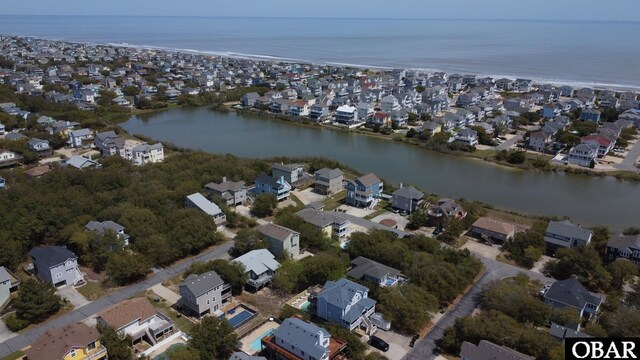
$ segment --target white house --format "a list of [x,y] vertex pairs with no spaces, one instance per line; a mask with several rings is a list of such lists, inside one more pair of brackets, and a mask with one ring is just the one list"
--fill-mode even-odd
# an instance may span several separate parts
[[130,335],[134,344],[144,339],[153,346],[166,335],[173,332],[174,326],[172,322],[168,317],[156,310],[146,297],[132,298],[134,299],[125,300],[99,313],[96,320],[99,325],[112,328],[122,334]]
[[74,130],[70,132],[69,137],[69,141],[71,146],[75,148],[88,147],[91,143],[93,139],[93,133],[90,129],[84,128],[85,129]]
[[[159,163],[164,161],[164,151],[162,143],[158,143],[151,145],[144,143],[143,144],[133,147],[130,154],[131,158],[129,160],[135,165],[144,165],[150,163]],[[127,152],[125,148],[125,153]]]

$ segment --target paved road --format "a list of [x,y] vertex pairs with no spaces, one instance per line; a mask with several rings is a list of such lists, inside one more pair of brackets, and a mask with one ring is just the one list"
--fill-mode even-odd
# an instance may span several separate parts
[[482,257],[479,258],[485,266],[487,271],[474,285],[460,301],[448,312],[444,315],[436,325],[423,339],[416,343],[413,349],[407,355],[404,360],[416,360],[435,359],[437,355],[434,352],[436,348],[436,342],[442,338],[445,329],[453,325],[457,318],[469,316],[478,305],[478,296],[484,286],[493,280],[497,280],[523,272],[533,279],[538,280],[544,283],[554,280],[544,276],[539,273],[526,270],[491,259]]
[[126,287],[107,296],[76,309],[71,312],[47,322],[33,329],[7,340],[0,345],[0,358],[21,349],[31,344],[39,336],[46,331],[53,328],[61,328],[68,324],[75,322],[79,322],[96,314],[119,302],[123,301],[164,281],[186,270],[193,262],[206,261],[225,256],[235,242],[231,241],[171,267],[162,270],[154,274],[142,282]]
[[619,170],[631,171],[635,171],[639,170],[634,166],[639,157],[640,159],[640,140],[638,140],[629,151],[627,155],[620,164],[614,165],[615,168]]
[[508,150],[519,141],[522,140],[522,135],[517,134],[519,135],[516,135],[510,139],[508,139],[501,144],[496,147],[497,150]]

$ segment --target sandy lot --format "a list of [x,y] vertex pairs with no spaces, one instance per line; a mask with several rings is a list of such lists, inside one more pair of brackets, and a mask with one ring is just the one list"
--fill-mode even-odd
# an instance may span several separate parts
[[390,219],[396,221],[398,229],[403,230],[404,230],[409,221],[408,217],[398,214],[390,212],[386,212],[382,214],[371,219],[371,221],[378,223],[382,220],[386,219]]
[[320,201],[324,201],[326,197],[326,196],[321,195],[314,192],[312,188],[308,188],[301,191],[296,189],[292,192],[303,204],[307,205],[313,202]]
[[500,249],[496,246],[491,246],[480,243],[476,240],[468,237],[468,241],[462,246],[462,249],[467,249],[471,252],[478,255],[486,258],[495,259],[500,253]]

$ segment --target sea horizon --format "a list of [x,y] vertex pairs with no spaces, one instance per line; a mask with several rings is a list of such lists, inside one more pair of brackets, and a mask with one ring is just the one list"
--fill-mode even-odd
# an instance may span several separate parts
[[[552,32],[549,27],[580,34],[586,25],[607,24],[600,33],[613,30],[632,36],[635,31],[640,32],[640,22],[576,20],[547,20],[429,19],[319,18],[306,17],[142,16],[101,15],[88,17],[97,21],[89,21],[85,15],[0,15],[0,19],[7,18],[16,25],[14,30],[7,22],[0,23],[0,33],[11,36],[33,37],[53,41],[160,50],[266,61],[299,63],[385,70],[399,68],[429,72],[439,71],[502,78],[528,78],[537,83],[621,90],[640,90],[640,64],[636,61],[640,56],[640,49],[616,47],[607,39],[600,39],[602,49],[594,48],[591,52],[602,53],[610,51],[628,52],[629,57],[621,56],[616,59],[601,55],[572,58],[571,49],[549,51],[551,58],[534,45],[527,46],[512,39],[511,35],[500,34],[502,29],[510,29],[512,24],[527,24],[535,32],[541,28],[531,25],[546,24],[545,31]],[[395,22],[390,35],[379,37],[380,52],[373,51],[361,43],[371,43],[374,35],[368,36],[367,31],[378,27],[371,23]],[[502,42],[490,36],[482,37],[465,28],[479,24],[489,24],[484,31],[497,36]],[[159,27],[155,19],[166,19],[181,25],[168,29]],[[455,29],[450,32],[440,30],[442,37],[431,35],[430,31],[442,26]],[[357,30],[353,35],[331,29],[338,25]],[[326,34],[319,34],[307,28],[320,24],[327,29]],[[538,43],[536,34],[532,35],[521,29],[520,35]],[[269,37],[257,28],[264,26],[273,30],[275,36]],[[420,32],[405,34],[409,26],[422,27]],[[112,21],[119,25],[116,32],[107,29]],[[324,52],[314,48],[314,42],[322,44]],[[55,20],[78,18],[80,23]],[[567,38],[567,43],[583,41],[577,37],[573,40]],[[41,26],[34,18],[47,19]],[[554,59],[568,70],[552,64]],[[348,52],[350,46],[362,51]],[[425,42],[429,48],[417,50]],[[414,62],[405,57],[415,57]],[[459,35],[457,28],[464,28]]]

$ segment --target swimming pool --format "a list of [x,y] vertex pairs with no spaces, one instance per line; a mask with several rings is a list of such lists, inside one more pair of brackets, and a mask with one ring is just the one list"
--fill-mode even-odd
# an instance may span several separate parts
[[300,309],[301,310],[308,313],[309,311],[310,302],[309,301],[305,301],[305,302],[301,304]]
[[265,337],[269,336],[275,332],[276,328],[277,327],[274,327],[269,329],[253,341],[251,342],[250,347],[254,352],[257,352],[261,350],[261,340]]
[[243,311],[239,313],[232,318],[227,320],[229,323],[234,329],[242,325],[251,318],[256,315],[255,313],[247,310],[243,310]]

